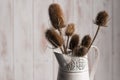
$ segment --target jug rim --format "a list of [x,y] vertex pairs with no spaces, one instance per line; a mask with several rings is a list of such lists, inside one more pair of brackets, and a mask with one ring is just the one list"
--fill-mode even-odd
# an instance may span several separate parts
[[88,59],[88,56],[87,58],[88,55],[87,56],[88,53],[87,51],[87,54],[86,55],[82,57],[80,56],[76,56],[69,54],[65,54],[58,52],[55,51],[52,53],[64,55],[72,58],[84,58]]

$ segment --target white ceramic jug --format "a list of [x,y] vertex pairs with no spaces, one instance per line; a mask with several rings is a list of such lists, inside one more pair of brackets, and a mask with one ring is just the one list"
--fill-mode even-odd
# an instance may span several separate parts
[[59,52],[54,52],[55,55],[59,65],[59,68],[57,80],[93,80],[94,78],[95,73],[97,66],[97,65],[99,58],[99,51],[97,47],[93,46],[90,48],[93,48],[95,51],[96,55],[96,59],[91,70],[90,74],[89,74],[88,59],[87,55],[83,57],[73,57],[68,55],[57,53]]

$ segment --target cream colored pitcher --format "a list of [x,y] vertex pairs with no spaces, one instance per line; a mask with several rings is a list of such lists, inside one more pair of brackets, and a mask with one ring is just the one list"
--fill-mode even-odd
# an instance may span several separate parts
[[54,52],[55,55],[59,65],[59,68],[57,80],[93,80],[94,78],[95,73],[97,66],[99,58],[99,51],[97,47],[93,46],[90,48],[93,48],[95,50],[96,58],[96,59],[91,70],[90,75],[89,74],[88,59],[87,55],[83,57],[74,57],[69,55],[61,54],[57,52]]

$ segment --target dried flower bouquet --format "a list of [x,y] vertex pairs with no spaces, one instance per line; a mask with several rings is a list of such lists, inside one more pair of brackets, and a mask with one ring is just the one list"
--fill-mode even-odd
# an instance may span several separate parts
[[[73,56],[76,56],[81,57],[85,56],[91,47],[91,46],[96,38],[97,35],[99,31],[101,26],[106,27],[106,26],[108,19],[108,13],[106,11],[102,11],[98,13],[94,23],[98,26],[98,28],[93,39],[92,39],[90,35],[85,35],[81,41],[80,38],[78,34],[74,33],[75,31],[75,24],[73,23],[65,24],[65,21],[63,12],[59,4],[55,3],[54,3],[50,5],[49,8],[49,16],[52,26],[52,28],[46,30],[45,34],[46,38],[51,44],[54,48],[60,48],[60,49],[62,53],[67,55],[68,53],[69,55],[68,50],[69,49],[71,51]],[[67,36],[67,40],[66,42],[63,36],[63,33],[65,33],[66,38]],[[62,28],[66,28],[65,32],[63,32]]]

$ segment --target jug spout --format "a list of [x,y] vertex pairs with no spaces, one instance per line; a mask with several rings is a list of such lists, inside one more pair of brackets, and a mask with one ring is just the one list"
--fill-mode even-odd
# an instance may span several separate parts
[[68,56],[67,55],[55,52],[54,53],[60,67],[64,67],[65,66],[70,62],[71,58]]

